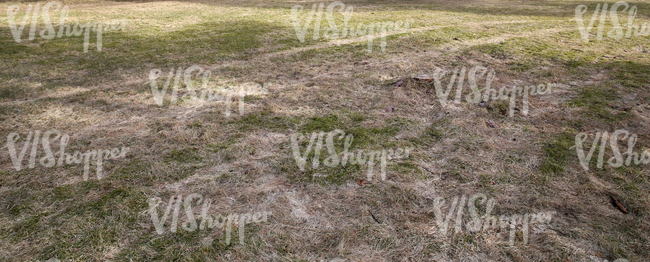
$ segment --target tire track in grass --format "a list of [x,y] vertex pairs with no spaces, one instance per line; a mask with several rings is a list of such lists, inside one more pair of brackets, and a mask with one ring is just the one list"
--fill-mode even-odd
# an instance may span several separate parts
[[[335,40],[324,43],[303,47],[292,48],[292,49],[268,53],[252,59],[244,60],[236,60],[209,67],[207,68],[211,70],[215,70],[226,67],[232,67],[245,65],[253,63],[257,61],[268,60],[272,58],[288,56],[294,55],[302,52],[320,49],[324,49],[344,45],[352,44],[367,41],[369,37],[376,38],[381,38],[383,34],[375,34],[355,38]],[[401,34],[416,33],[452,27],[465,27],[470,26],[493,25],[524,23],[534,23],[538,21],[526,20],[523,21],[519,20],[514,21],[504,21],[482,22],[473,22],[461,24],[443,25],[413,28],[411,29],[395,32],[389,32],[385,34],[386,37]]]

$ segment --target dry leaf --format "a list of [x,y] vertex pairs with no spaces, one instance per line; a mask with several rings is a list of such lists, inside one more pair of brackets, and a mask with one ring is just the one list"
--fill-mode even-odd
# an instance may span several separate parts
[[619,200],[612,196],[610,196],[610,203],[620,211],[623,213],[627,214],[628,212],[627,208],[622,204]]
[[610,108],[622,111],[628,111],[628,108],[617,106],[618,105],[609,104]]
[[364,180],[362,179],[358,180],[357,182],[360,186],[364,186]]
[[432,77],[428,75],[417,75],[419,76],[414,76],[413,79],[419,81],[432,82],[434,80],[433,77]]
[[491,120],[485,120],[485,122],[488,127],[495,128],[500,128],[500,126]]
[[395,82],[395,84],[393,88],[395,88],[399,87],[403,84],[403,80],[400,79],[399,81]]

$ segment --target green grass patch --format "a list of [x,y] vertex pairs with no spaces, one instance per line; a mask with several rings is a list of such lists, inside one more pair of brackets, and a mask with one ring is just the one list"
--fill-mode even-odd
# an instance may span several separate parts
[[540,169],[544,174],[552,174],[559,175],[564,171],[566,166],[570,164],[569,160],[573,160],[577,163],[579,162],[575,156],[575,150],[570,148],[575,145],[575,134],[564,132],[542,146],[545,154]]

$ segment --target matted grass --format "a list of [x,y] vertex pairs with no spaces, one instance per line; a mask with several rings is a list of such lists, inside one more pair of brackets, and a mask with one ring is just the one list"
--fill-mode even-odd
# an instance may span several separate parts
[[[649,165],[583,170],[572,146],[576,133],[625,129],[640,136],[634,152],[650,147],[650,92],[647,77],[650,72],[649,38],[640,36],[619,40],[608,38],[583,43],[573,18],[576,5],[588,4],[587,23],[598,1],[353,1],[344,3],[355,8],[349,24],[412,20],[407,31],[390,33],[383,53],[376,37],[370,54],[363,36],[336,40],[312,39],[313,26],[306,31],[305,43],[298,40],[291,21],[291,6],[301,4],[307,13],[313,2],[247,0],[243,1],[74,1],[61,1],[71,9],[65,24],[129,19],[124,30],[104,32],[101,53],[92,32],[88,53],[83,52],[83,36],[15,42],[5,15],[9,5],[20,5],[19,21],[32,1],[0,3],[0,138],[17,131],[23,138],[30,131],[56,129],[71,136],[67,151],[130,146],[127,157],[104,163],[104,179],[83,181],[83,165],[13,169],[6,146],[0,150],[0,259],[8,261],[43,261],[54,258],[64,261],[315,261],[341,259],[352,261],[594,261],[613,260],[645,261],[650,255],[650,169]],[[460,232],[441,239],[431,233],[437,222],[432,208],[436,197],[446,198],[482,193],[496,200],[493,216],[556,211],[546,230],[530,234],[526,245],[519,230],[513,247],[498,242],[493,232]],[[470,102],[440,104],[433,86],[407,78],[434,72],[435,68],[471,68],[478,64],[496,72],[493,88],[558,83],[554,93],[531,97],[530,114],[507,117],[508,103],[494,102],[487,108]],[[386,180],[365,181],[366,167],[355,165],[298,170],[289,139],[294,133],[329,132],[338,129],[355,136],[352,148],[370,150],[415,147],[409,158],[389,162]],[[235,228],[231,245],[226,245],[224,229],[157,233],[147,211],[149,198],[160,197],[165,203],[173,194],[186,196],[195,192],[210,200],[220,215],[272,210],[268,223],[246,225],[244,245],[240,244]],[[150,70],[186,69],[195,64],[212,71],[212,86],[258,83],[269,87],[264,94],[245,97],[245,112],[241,116],[234,101],[230,117],[224,116],[225,102],[155,104],[148,77]],[[650,22],[650,5],[640,1],[635,24]],[[610,195],[624,203],[630,211],[624,215],[610,204]],[[493,120],[500,128],[486,127],[485,120]],[[36,32],[46,27],[40,19]]]

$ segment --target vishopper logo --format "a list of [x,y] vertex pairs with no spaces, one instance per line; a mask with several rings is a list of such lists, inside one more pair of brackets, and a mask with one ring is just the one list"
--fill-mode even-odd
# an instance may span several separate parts
[[[353,134],[346,134],[341,130],[337,129],[328,133],[326,137],[324,132],[313,132],[306,148],[301,154],[300,149],[300,145],[305,139],[304,134],[293,134],[291,137],[291,143],[293,155],[300,170],[305,172],[305,167],[307,163],[307,159],[313,148],[314,152],[312,159],[312,169],[317,169],[320,164],[321,151],[323,146],[323,140],[325,137],[325,143],[328,155],[328,157],[323,160],[323,164],[328,167],[335,167],[340,164],[343,168],[347,164],[367,165],[367,180],[372,181],[374,171],[375,161],[380,161],[381,176],[382,180],[386,180],[386,173],[387,161],[394,159],[408,158],[410,152],[414,149],[410,147],[403,149],[399,148],[395,150],[390,149],[374,150],[356,150],[356,152],[350,152],[350,147],[353,141]],[[340,140],[344,139],[343,150],[340,154],[336,152],[334,139]]]
[[[650,149],[645,149],[640,153],[634,152],[634,148],[638,138],[636,134],[630,134],[630,132],[626,130],[617,130],[610,135],[607,131],[601,132],[597,132],[594,139],[591,144],[589,151],[585,153],[584,144],[587,140],[589,136],[587,133],[580,133],[575,136],[575,146],[580,163],[585,171],[589,171],[589,165],[600,140],[600,143],[596,168],[602,169],[604,162],[604,157],[608,143],[613,153],[613,156],[607,160],[607,164],[615,168],[621,167],[623,165],[628,166],[633,163],[636,165],[650,163]],[[618,140],[623,140],[627,139],[627,150],[621,153]],[[626,156],[625,160],[622,156]]]
[[[160,89],[156,80],[162,76],[162,70],[158,69],[152,69],[149,74],[149,83],[151,87],[154,100],[158,106],[163,106],[164,101],[164,97],[168,90],[173,78],[173,86],[170,95],[170,101],[173,105],[182,101],[197,102],[221,101],[226,103],[224,113],[227,117],[230,116],[231,101],[234,96],[238,101],[239,114],[243,115],[245,106],[244,99],[245,95],[252,95],[267,94],[268,85],[262,86],[256,83],[251,85],[240,85],[232,87],[226,87],[218,90],[210,88],[209,85],[211,78],[211,71],[207,70],[200,66],[195,65],[183,70],[182,66],[177,69],[171,68],[166,80]],[[201,85],[200,89],[195,89],[193,79],[195,71],[197,78],[201,76]],[[180,90],[182,78],[185,89]]]
[[[19,153],[16,149],[16,144],[20,139],[19,133],[10,133],[7,137],[7,146],[12,163],[17,172],[22,169],[22,163],[31,142],[31,151],[29,161],[29,167],[30,169],[35,167],[39,143],[41,143],[45,154],[38,162],[44,167],[62,166],[64,164],[79,164],[84,163],[83,174],[83,180],[87,182],[89,175],[89,168],[91,158],[96,164],[96,171],[98,180],[102,179],[103,165],[103,160],[112,159],[124,158],[130,147],[122,147],[121,150],[117,148],[101,150],[103,149],[90,150],[83,153],[76,151],[71,155],[64,151],[69,141],[69,135],[63,135],[62,137],[60,132],[56,130],[50,130],[45,132],[41,139],[41,130],[33,132],[29,132]],[[60,139],[58,153],[53,153],[51,147],[52,140],[55,140]],[[57,135],[52,139],[51,135]],[[58,156],[58,161],[55,157]]]
[[[601,4],[597,4],[593,14],[590,19],[589,23],[585,28],[585,22],[582,16],[587,12],[588,8],[586,5],[578,5],[575,10],[575,18],[571,19],[576,21],[582,39],[585,43],[588,42],[596,20],[599,20],[596,36],[596,40],[602,40],[607,16],[609,14],[613,28],[606,35],[614,39],[621,39],[623,36],[627,38],[631,37],[633,33],[636,36],[646,36],[650,35],[650,27],[647,22],[642,24],[641,28],[636,24],[633,23],[637,13],[637,6],[632,6],[630,7],[628,3],[621,1],[612,5],[608,11],[608,3],[604,3],[601,10]],[[625,34],[619,21],[618,10],[623,6],[622,13],[628,11],[625,27]]]
[[[323,35],[328,39],[335,40],[340,38],[368,36],[367,43],[367,52],[372,52],[374,37],[377,36],[376,33],[380,33],[381,41],[380,43],[382,51],[385,51],[387,32],[396,31],[408,30],[412,20],[392,22],[374,22],[367,25],[360,23],[356,27],[348,25],[352,15],[353,7],[349,6],[346,8],[344,3],[337,1],[328,5],[327,10],[325,14],[329,27],[328,29],[324,29]],[[317,40],[320,38],[321,24],[323,13],[324,3],[313,4],[311,10],[301,24],[299,16],[304,9],[302,5],[294,5],[291,10],[292,22],[297,36],[300,42],[305,42],[305,36],[307,29],[309,29],[315,16],[312,39]],[[342,28],[336,24],[335,15],[337,8],[339,11],[344,11]]]
[[[509,116],[513,118],[515,111],[518,97],[522,99],[522,114],[527,117],[530,106],[529,95],[542,95],[551,93],[555,84],[548,84],[530,85],[525,87],[517,86],[513,86],[510,88],[503,86],[498,91],[492,88],[492,82],[497,79],[493,70],[489,70],[485,67],[481,66],[475,66],[469,69],[463,66],[454,68],[452,73],[449,78],[445,88],[443,80],[452,71],[443,69],[437,67],[434,69],[433,76],[424,75],[413,77],[418,80],[432,81],[438,101],[444,106],[448,105],[448,100],[455,83],[456,89],[454,101],[455,104],[460,104],[463,97],[463,89],[465,86],[465,78],[470,90],[464,97],[467,102],[476,104],[482,101],[504,100],[509,101]],[[479,87],[481,80],[485,83],[484,88]]]
[[[67,5],[62,8],[60,3],[56,2],[49,2],[44,5],[41,11],[39,2],[33,6],[29,4],[24,15],[19,27],[16,25],[16,16],[20,8],[18,5],[12,5],[7,8],[7,17],[12,35],[17,43],[22,42],[22,33],[31,15],[31,25],[29,33],[28,40],[31,41],[35,39],[36,27],[39,16],[39,11],[46,28],[40,31],[40,35],[43,39],[50,40],[55,37],[60,38],[64,35],[68,37],[73,35],[78,36],[84,35],[84,43],[83,45],[84,53],[88,52],[90,37],[90,30],[96,33],[97,43],[97,50],[102,52],[102,35],[104,31],[121,30],[125,27],[127,20],[121,20],[117,22],[113,21],[111,23],[93,22],[89,22],[84,25],[76,23],[74,25],[64,24],[69,12],[69,8]],[[58,27],[58,32],[56,32],[50,18],[50,8],[57,7],[53,10],[59,11],[61,8]]]
[[[163,201],[158,198],[151,198],[149,201],[149,208],[147,211],[151,214],[151,219],[158,235],[164,234],[164,225],[171,213],[171,222],[168,229],[173,233],[177,232],[179,219],[182,214],[180,212],[180,205],[183,204],[184,212],[186,221],[181,224],[181,228],[186,231],[193,232],[197,230],[205,230],[225,227],[226,233],[225,241],[228,246],[230,243],[233,226],[237,226],[239,230],[239,238],[240,244],[244,244],[245,224],[267,222],[268,216],[273,213],[270,211],[241,214],[232,214],[224,216],[218,215],[216,217],[210,214],[211,203],[211,199],[203,199],[203,196],[199,194],[191,194],[186,197],[183,202],[183,195],[171,196],[162,217],[158,216],[158,207]],[[193,204],[200,205],[202,201],[201,212],[198,218],[202,221],[197,225]]]
[[[524,245],[528,243],[529,232],[532,230],[536,233],[543,232],[546,228],[546,224],[551,221],[555,211],[536,213],[538,214],[512,215],[510,216],[502,215],[498,217],[491,215],[495,205],[495,199],[488,199],[485,194],[480,193],[472,196],[468,200],[465,194],[460,199],[460,203],[458,196],[454,197],[446,215],[443,214],[443,208],[445,201],[443,197],[436,197],[434,200],[434,207],[433,209],[436,221],[437,231],[432,226],[431,233],[436,234],[440,237],[446,238],[449,234],[449,223],[454,215],[454,211],[456,211],[455,217],[454,232],[456,234],[463,231],[463,221],[464,209],[467,203],[470,219],[464,224],[466,232],[473,233],[483,232],[484,234],[488,234],[492,231],[499,231],[496,236],[498,240],[502,238],[506,235],[501,233],[509,229],[508,242],[510,246],[514,246],[516,227],[519,225],[521,229]],[[480,216],[478,211],[477,200],[480,205],[484,205],[485,214]],[[531,225],[535,226],[532,229]]]

